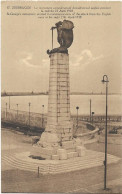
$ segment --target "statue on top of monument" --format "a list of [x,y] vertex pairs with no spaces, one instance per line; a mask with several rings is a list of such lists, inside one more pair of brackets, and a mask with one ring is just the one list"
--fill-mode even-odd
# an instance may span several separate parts
[[[59,53],[68,53],[67,47],[68,49],[71,45],[73,41],[73,30],[74,26],[73,22],[66,20],[65,20],[62,22],[60,21],[54,25],[56,26],[51,28],[52,32],[52,48],[51,52],[50,50],[47,50],[47,54],[56,53],[56,52]],[[56,48],[53,49],[53,30],[56,29],[57,29],[57,33],[58,35],[57,39],[59,44],[60,44],[60,47]]]

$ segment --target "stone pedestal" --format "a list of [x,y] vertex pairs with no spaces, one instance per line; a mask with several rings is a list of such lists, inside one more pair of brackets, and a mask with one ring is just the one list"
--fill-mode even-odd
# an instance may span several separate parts
[[[39,149],[39,155],[49,159],[50,158],[54,159],[55,158],[63,159],[67,159],[67,153],[73,152],[77,151],[73,140],[73,135],[72,124],[70,118],[70,95],[69,74],[69,55],[65,53],[52,53],[50,56],[50,67],[49,86],[48,107],[47,124],[46,128],[41,137],[36,147],[40,148]],[[72,156],[70,155],[78,155],[76,154],[69,154],[68,158]],[[33,149],[33,153],[32,156],[34,154],[34,150]],[[52,150],[50,151],[47,150]]]

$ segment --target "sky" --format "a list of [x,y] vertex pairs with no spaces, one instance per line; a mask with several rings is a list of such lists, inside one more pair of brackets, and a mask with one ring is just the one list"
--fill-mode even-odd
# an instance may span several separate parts
[[[105,92],[105,87],[101,82],[102,78],[104,74],[108,75],[109,83],[109,92],[122,92],[121,81],[122,77],[121,62],[121,17],[120,2],[57,2],[53,3],[49,2],[25,2],[2,2],[2,27],[1,31],[2,49],[2,66],[1,70],[2,78],[2,91],[16,92],[37,91],[47,91],[49,86],[49,75],[50,61],[49,57],[46,53],[47,49],[51,49],[51,41],[52,41],[50,28],[53,26],[59,21],[64,19],[41,19],[34,16],[12,16],[5,14],[8,12],[18,12],[21,10],[7,10],[7,6],[18,5],[29,5],[38,7],[41,6],[65,6],[86,7],[90,6],[95,7],[112,7],[108,10],[79,10],[84,13],[88,12],[97,13],[97,12],[112,13],[108,16],[105,15],[101,16],[84,16],[79,19],[71,19],[75,26],[73,30],[74,38],[72,45],[68,50],[69,54],[70,82],[70,87],[71,91],[82,92]],[[55,30],[54,35],[54,47],[58,47],[57,38],[57,33]],[[36,12],[32,8],[31,12]],[[29,11],[30,10],[24,10],[24,12]]]

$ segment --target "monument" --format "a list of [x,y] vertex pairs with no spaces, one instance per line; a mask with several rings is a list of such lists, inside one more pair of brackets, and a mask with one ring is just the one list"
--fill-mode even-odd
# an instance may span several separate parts
[[47,125],[45,130],[42,134],[40,139],[37,144],[33,147],[32,154],[30,155],[38,156],[47,159],[52,159],[56,160],[60,159],[68,159],[68,158],[81,156],[84,152],[84,148],[80,146],[78,146],[77,142],[73,137],[73,127],[70,116],[70,92],[69,69],[69,58],[68,49],[71,45],[73,41],[73,30],[74,26],[72,22],[67,20],[62,21],[64,22],[59,22],[54,25],[56,26],[51,28],[52,32],[52,41],[53,39],[53,30],[57,28],[58,40],[60,46],[59,48],[55,48],[50,51],[48,49],[47,53],[49,54],[50,60],[50,64],[49,87],[48,106]]

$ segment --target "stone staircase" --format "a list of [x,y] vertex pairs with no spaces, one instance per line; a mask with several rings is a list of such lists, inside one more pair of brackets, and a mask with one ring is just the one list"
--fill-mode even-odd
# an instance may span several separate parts
[[[20,169],[20,170],[37,172],[39,166],[39,172],[43,174],[48,174],[48,173],[52,174],[68,172],[73,171],[90,168],[99,166],[103,166],[104,157],[104,153],[100,152],[93,151],[91,150],[87,150],[85,156],[81,157],[72,158],[67,160],[40,160],[29,158],[29,152],[25,152],[18,154],[11,154],[7,155],[7,154],[2,155],[2,164],[11,166],[13,168]],[[117,157],[109,154],[108,155],[108,159],[107,163],[109,164],[118,162],[121,159]]]

